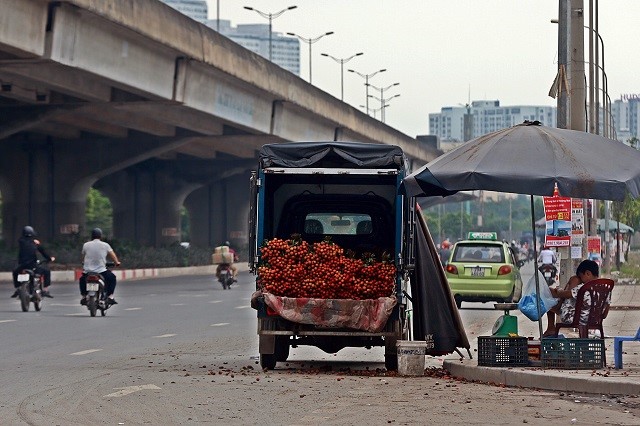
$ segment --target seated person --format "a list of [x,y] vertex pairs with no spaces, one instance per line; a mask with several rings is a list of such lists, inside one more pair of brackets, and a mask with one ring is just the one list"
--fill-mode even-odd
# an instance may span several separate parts
[[[553,297],[560,298],[560,302],[546,313],[548,322],[546,331],[543,333],[543,337],[555,335],[555,315],[559,314],[561,323],[572,323],[575,313],[577,293],[584,284],[599,277],[599,268],[596,262],[589,260],[583,260],[576,269],[576,275],[571,277],[564,288],[554,287],[550,288]],[[581,317],[581,322],[588,320],[588,316],[590,304],[590,300],[587,299]],[[603,318],[607,316],[609,307],[607,303]]]

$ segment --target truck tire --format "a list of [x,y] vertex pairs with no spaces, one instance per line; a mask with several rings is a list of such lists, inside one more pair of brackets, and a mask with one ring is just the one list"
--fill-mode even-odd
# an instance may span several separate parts
[[267,369],[271,370],[275,368],[277,362],[275,354],[260,354],[260,364],[263,369]]
[[275,345],[275,351],[274,355],[277,362],[282,362],[286,361],[289,355],[290,350],[289,337],[287,336],[276,336]]

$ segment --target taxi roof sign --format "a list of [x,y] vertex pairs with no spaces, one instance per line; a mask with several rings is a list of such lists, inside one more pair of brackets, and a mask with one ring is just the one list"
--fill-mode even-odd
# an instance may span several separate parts
[[497,232],[475,232],[473,231],[468,233],[468,239],[471,240],[492,240],[494,241],[498,239],[497,236]]

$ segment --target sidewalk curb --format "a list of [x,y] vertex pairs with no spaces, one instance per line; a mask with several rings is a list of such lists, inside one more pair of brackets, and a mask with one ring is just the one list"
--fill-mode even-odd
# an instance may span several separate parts
[[[518,387],[581,393],[616,395],[640,395],[640,382],[632,383],[618,380],[614,377],[608,377],[598,376],[593,378],[583,377],[570,377],[571,370],[563,370],[564,376],[558,376],[556,370],[545,370],[541,369],[529,370],[523,370],[517,367],[510,368],[494,367],[486,367],[466,364],[462,361],[454,360],[444,360],[443,367],[450,372],[452,376],[472,381],[500,384],[510,387]],[[548,374],[552,372],[556,374]]]
[[[116,275],[118,281],[126,281],[143,279],[191,275],[211,275],[215,274],[216,265],[205,265],[203,266],[160,268],[121,269],[116,268],[111,271]],[[51,271],[51,277],[52,284],[77,281],[75,270],[66,270],[62,271]],[[0,272],[0,282],[12,282],[12,276],[11,272]],[[236,266],[240,272],[249,270],[247,263],[239,263]]]

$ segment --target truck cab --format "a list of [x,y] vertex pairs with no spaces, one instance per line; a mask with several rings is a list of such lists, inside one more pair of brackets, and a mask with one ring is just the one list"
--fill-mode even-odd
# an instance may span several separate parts
[[409,230],[411,214],[404,196],[398,191],[405,174],[405,159],[401,149],[391,145],[340,142],[294,142],[283,144],[266,145],[260,150],[258,170],[252,173],[251,183],[250,236],[250,270],[257,274],[259,265],[263,263],[260,248],[264,242],[277,238],[286,239],[294,235],[311,244],[329,240],[358,257],[366,255],[385,256],[396,265],[395,287],[392,296],[397,302],[382,329],[374,332],[343,327],[333,327],[322,324],[299,323],[281,317],[266,305],[257,276],[253,305],[257,310],[260,359],[262,368],[274,368],[277,363],[287,360],[290,347],[305,345],[315,346],[328,353],[334,353],[345,347],[385,346],[385,364],[389,370],[397,368],[396,341],[407,337],[408,325],[406,318],[406,268],[410,243]]

